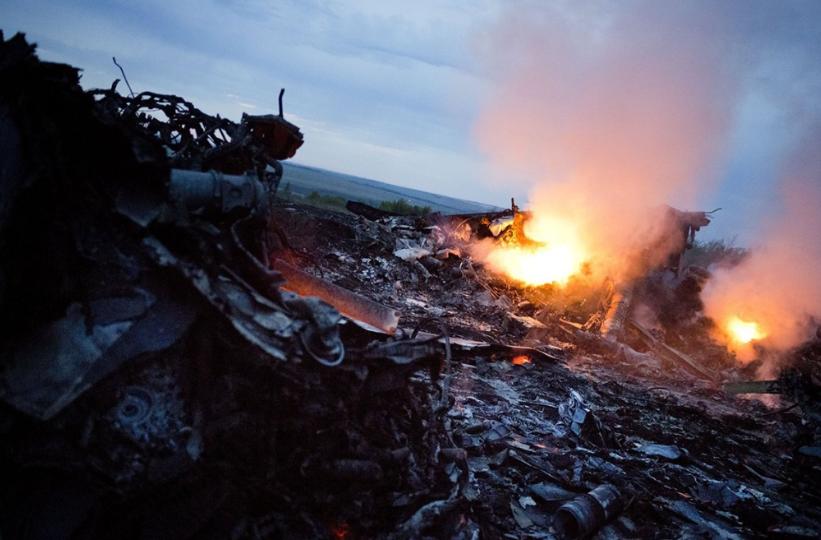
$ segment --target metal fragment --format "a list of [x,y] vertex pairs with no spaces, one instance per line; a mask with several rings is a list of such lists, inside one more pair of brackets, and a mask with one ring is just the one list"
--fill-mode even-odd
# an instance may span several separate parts
[[283,276],[286,281],[281,287],[303,296],[315,296],[333,306],[346,317],[363,322],[384,333],[392,334],[396,331],[399,321],[399,314],[396,310],[380,304],[339,286],[306,273],[287,262],[281,259],[273,259],[272,268]]

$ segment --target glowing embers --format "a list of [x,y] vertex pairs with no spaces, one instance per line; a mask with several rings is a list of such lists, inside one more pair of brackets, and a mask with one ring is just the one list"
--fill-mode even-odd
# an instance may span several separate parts
[[739,344],[747,344],[753,341],[765,338],[767,334],[763,331],[757,322],[751,321],[746,321],[734,315],[727,320],[726,328],[729,335],[733,341]]
[[513,357],[511,361],[512,364],[515,365],[519,366],[524,365],[531,363],[531,358],[527,355],[518,355],[514,357]]
[[331,537],[336,540],[345,540],[350,537],[351,533],[351,528],[349,524],[345,522],[341,522],[331,527]]

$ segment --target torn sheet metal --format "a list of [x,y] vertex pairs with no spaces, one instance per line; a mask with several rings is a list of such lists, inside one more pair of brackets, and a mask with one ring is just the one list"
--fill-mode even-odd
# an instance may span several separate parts
[[407,262],[411,262],[416,261],[425,257],[429,257],[433,254],[430,250],[420,247],[408,247],[400,249],[394,251],[394,255]]
[[178,269],[203,296],[210,303],[226,316],[233,326],[244,338],[270,356],[283,361],[287,359],[282,340],[292,338],[300,328],[298,323],[286,315],[282,308],[258,292],[227,267],[221,266],[218,275],[212,275],[196,263],[177,257],[163,244],[157,238],[149,237],[143,242],[158,265]]

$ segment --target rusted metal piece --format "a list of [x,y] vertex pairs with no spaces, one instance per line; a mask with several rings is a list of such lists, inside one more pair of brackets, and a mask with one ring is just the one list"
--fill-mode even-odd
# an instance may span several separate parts
[[242,126],[247,126],[247,131],[251,138],[261,144],[269,157],[282,160],[293,157],[303,143],[303,135],[297,126],[287,121],[280,115],[253,115],[242,114]]
[[280,273],[286,281],[282,288],[303,296],[315,296],[333,306],[341,313],[347,317],[387,334],[392,334],[396,331],[399,320],[399,313],[395,310],[373,301],[344,288],[306,273],[287,262],[281,259],[273,259],[272,268]]

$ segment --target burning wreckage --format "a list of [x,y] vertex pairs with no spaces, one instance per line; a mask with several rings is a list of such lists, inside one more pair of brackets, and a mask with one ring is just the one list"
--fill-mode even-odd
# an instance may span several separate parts
[[[819,537],[819,339],[793,351],[793,367],[776,380],[760,382],[733,364],[726,348],[712,341],[697,296],[708,272],[681,265],[681,255],[708,215],[663,210],[677,247],[631,284],[526,285],[473,260],[469,245],[481,237],[497,246],[521,248],[532,243],[523,232],[529,214],[516,208],[498,214],[410,217],[351,202],[344,214],[277,200],[281,165],[303,142],[298,128],[279,115],[244,116],[239,123],[205,114],[181,98],[147,92],[124,97],[116,89],[83,92],[73,67],[39,61],[25,39],[20,34],[0,44],[0,161],[0,240],[2,497],[0,531],[4,538],[456,538]],[[733,394],[779,393],[788,407],[775,410]],[[656,325],[642,324],[634,306],[656,306]]]

